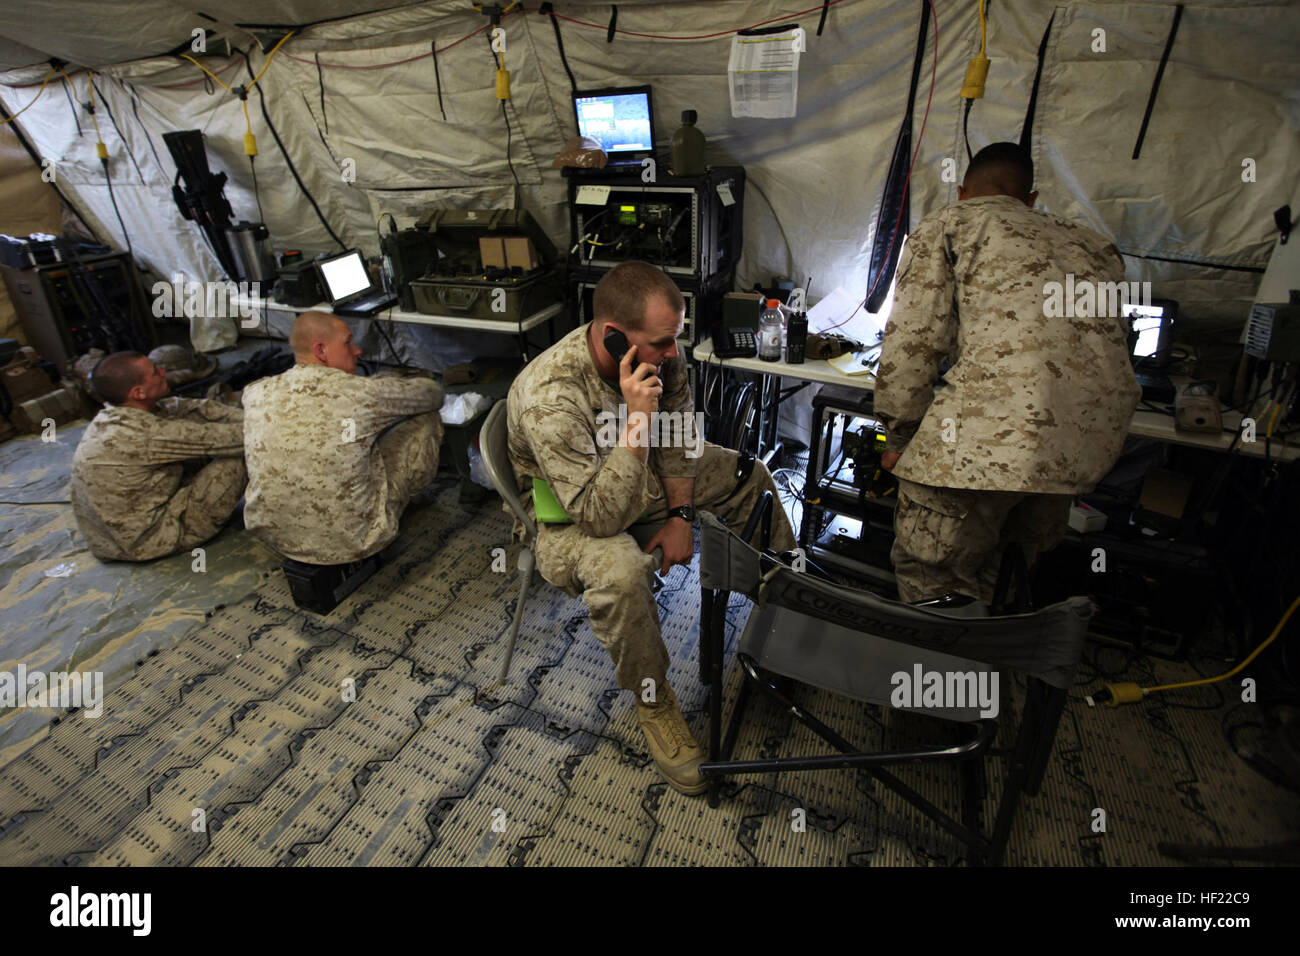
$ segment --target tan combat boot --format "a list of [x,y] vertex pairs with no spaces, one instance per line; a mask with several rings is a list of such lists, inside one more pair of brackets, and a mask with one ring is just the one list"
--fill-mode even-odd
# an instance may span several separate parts
[[673,788],[686,795],[698,795],[704,793],[709,784],[697,769],[705,757],[705,751],[695,738],[681,713],[675,694],[665,680],[654,704],[637,701],[637,715],[651,754],[660,773]]

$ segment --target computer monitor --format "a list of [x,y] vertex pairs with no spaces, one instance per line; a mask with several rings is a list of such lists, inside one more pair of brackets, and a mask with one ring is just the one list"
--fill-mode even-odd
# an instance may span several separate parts
[[1150,370],[1163,367],[1169,357],[1170,335],[1177,313],[1177,303],[1171,300],[1152,299],[1149,305],[1129,304],[1124,307],[1124,316],[1130,322],[1132,347],[1132,359],[1135,364],[1141,362],[1143,368]]
[[363,259],[358,251],[352,250],[335,257],[319,261],[317,265],[330,302],[335,303],[365,291],[371,288],[371,282]]
[[654,154],[653,117],[650,86],[581,90],[572,93],[579,134],[598,142],[611,159],[637,159]]

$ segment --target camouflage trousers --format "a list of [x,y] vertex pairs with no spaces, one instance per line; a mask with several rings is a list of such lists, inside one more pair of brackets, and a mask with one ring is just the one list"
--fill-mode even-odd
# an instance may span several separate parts
[[188,550],[213,538],[230,518],[243,495],[247,478],[244,460],[240,458],[217,458],[198,468],[190,479],[179,488],[165,507],[163,516],[140,538],[124,551],[123,560],[146,561]]
[[438,469],[439,449],[443,436],[443,425],[439,413],[434,411],[412,417],[391,427],[380,436],[375,447],[385,464],[388,492],[388,509],[394,527],[413,496],[434,480]]
[[1054,546],[1065,533],[1072,496],[1066,495],[939,488],[900,479],[892,558],[901,602],[911,603],[951,593],[964,594],[991,603],[1003,552],[1009,544],[1019,544],[1025,551],[1027,561],[1031,566],[1039,553]]
[[[663,684],[670,658],[663,641],[652,582],[662,560],[643,551],[637,537],[648,543],[657,528],[640,523],[623,533],[603,538],[589,536],[573,525],[541,525],[536,546],[537,569],[549,583],[585,601],[592,631],[613,659],[618,686],[640,693],[645,678],[653,679],[657,688]],[[703,446],[694,488],[694,506],[742,526],[764,491],[772,491],[775,501],[771,546],[776,550],[791,550],[795,545],[793,531],[781,505],[771,475],[760,460],[747,480],[737,488],[735,477],[738,459],[737,452],[707,443]],[[663,522],[667,519],[668,502],[663,496],[652,500],[642,522]]]

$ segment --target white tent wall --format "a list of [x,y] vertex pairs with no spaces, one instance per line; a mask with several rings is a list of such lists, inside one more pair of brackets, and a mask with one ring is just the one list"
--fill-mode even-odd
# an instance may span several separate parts
[[[1088,223],[1119,243],[1133,279],[1153,281],[1155,294],[1180,299],[1192,327],[1239,327],[1273,242],[1272,210],[1288,201],[1300,176],[1300,67],[1295,59],[1296,18],[1293,4],[1190,3],[1186,6],[1138,161],[1130,157],[1175,9],[1172,4],[1048,3],[1037,0],[991,0],[988,12],[989,87],[969,116],[970,147],[1020,137],[1044,30],[1053,20],[1032,133],[1041,207]],[[510,206],[515,183],[506,160],[506,125],[494,93],[494,65],[485,33],[455,42],[487,24],[465,1],[443,0],[319,23],[297,33],[277,54],[249,99],[262,209],[276,247],[318,252],[336,247],[292,175],[262,115],[262,102],[308,191],[343,244],[376,253],[378,214],[392,211],[404,225],[431,208]],[[740,287],[779,273],[814,278],[815,297],[838,285],[864,295],[875,216],[906,100],[922,0],[844,0],[830,9],[823,36],[815,36],[819,7],[797,17],[809,41],[800,63],[798,117],[784,120],[732,119],[726,69],[730,38],[665,40],[619,34],[606,42],[609,4],[562,0],[560,25],[567,58],[581,88],[649,82],[654,88],[657,137],[666,142],[683,109],[697,109],[712,163],[740,163],[769,200],[789,237],[789,250],[759,190],[748,194]],[[116,5],[55,0],[34,10],[0,14],[1,63],[18,44],[99,66],[96,89],[117,120],[98,113],[119,206],[139,262],[158,274],[218,279],[221,272],[196,227],[179,216],[169,192],[175,171],[160,136],[168,130],[205,129],[211,166],[231,176],[226,192],[238,218],[260,219],[242,139],[246,124],[237,100],[175,56],[111,63],[124,52],[169,50],[211,22],[162,0]],[[504,18],[512,93],[510,153],[523,201],[563,249],[568,243],[564,180],[549,162],[573,131],[568,82],[550,20],[530,6]],[[911,222],[957,198],[943,161],[954,160],[958,177],[967,162],[958,87],[980,40],[975,2],[936,0],[938,63],[931,27],[916,102],[913,137],[919,136],[934,73],[934,91],[911,181]],[[60,79],[16,122],[42,157],[55,159],[59,185],[110,242],[124,244],[84,112],[80,135]],[[700,36],[734,30],[813,7],[802,0],[723,0],[719,2],[619,3],[617,27],[630,33]],[[363,3],[227,3],[219,22],[304,23],[354,13]],[[0,73],[0,99],[11,114],[28,104],[49,67],[43,64]],[[248,58],[201,58],[227,84],[247,83],[267,60],[256,50]],[[436,44],[443,103],[438,102],[430,43]],[[77,100],[87,100],[85,70],[73,74]],[[1254,182],[1242,181],[1244,159],[1254,160]],[[1094,52],[1097,28],[1105,30],[1106,52]],[[248,33],[234,33],[234,44],[249,49]]]

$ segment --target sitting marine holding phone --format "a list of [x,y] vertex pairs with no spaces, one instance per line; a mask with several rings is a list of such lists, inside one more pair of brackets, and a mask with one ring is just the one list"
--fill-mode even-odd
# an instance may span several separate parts
[[[693,405],[685,366],[676,342],[683,329],[685,305],[681,293],[662,269],[634,260],[611,269],[596,286],[593,303],[594,321],[574,330],[528,365],[513,384],[508,399],[509,452],[522,498],[532,500],[540,531],[535,549],[539,572],[553,585],[583,599],[589,610],[592,631],[612,657],[618,685],[636,694],[639,722],[659,771],[673,788],[688,794],[702,793],[707,785],[697,769],[705,754],[688,727],[666,678],[669,657],[662,638],[653,591],[654,572],[690,562],[695,551],[692,527],[696,506],[735,524],[744,521],[764,491],[777,492],[769,472],[761,462],[738,480],[739,453],[704,442],[702,435],[658,427],[666,416],[679,423],[692,421]],[[788,520],[779,506],[773,520],[772,548],[792,550],[795,540]],[[642,548],[628,531],[635,523],[666,521]],[[541,504],[548,488],[559,511],[549,511]]]

